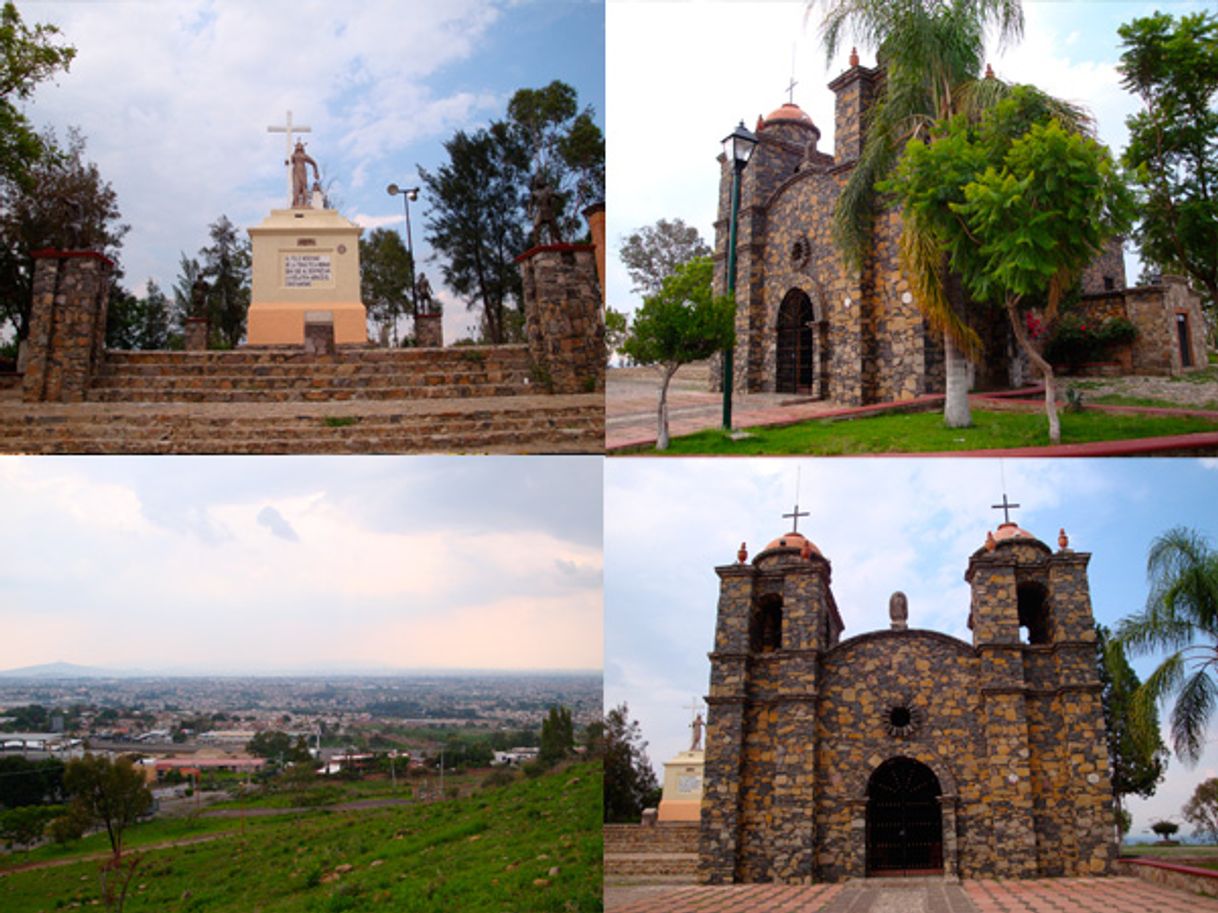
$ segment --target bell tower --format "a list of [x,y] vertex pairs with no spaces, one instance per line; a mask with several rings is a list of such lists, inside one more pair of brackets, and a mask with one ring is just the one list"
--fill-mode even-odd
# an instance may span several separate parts
[[734,564],[716,567],[720,587],[714,648],[709,655],[711,663],[699,864],[702,882],[758,881],[810,882],[813,875],[814,824],[809,811],[813,800],[816,693],[821,654],[839,641],[843,626],[832,592],[830,563],[797,528],[801,515],[796,505],[793,531],[770,542],[750,563],[743,543]]

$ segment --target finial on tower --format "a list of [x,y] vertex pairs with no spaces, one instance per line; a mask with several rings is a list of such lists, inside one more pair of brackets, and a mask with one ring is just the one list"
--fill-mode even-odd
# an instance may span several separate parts
[[985,78],[990,79],[996,78],[993,70],[991,64],[987,63],[986,67]]
[[857,67],[860,63],[860,59],[858,53],[857,48],[853,47],[850,54],[849,63],[851,67]]
[[1058,543],[1060,550],[1067,550],[1069,545],[1069,540],[1064,528],[1060,528],[1059,532]]
[[746,547],[746,543],[742,541],[738,550],[737,555],[738,563],[744,564],[748,557],[748,552]]

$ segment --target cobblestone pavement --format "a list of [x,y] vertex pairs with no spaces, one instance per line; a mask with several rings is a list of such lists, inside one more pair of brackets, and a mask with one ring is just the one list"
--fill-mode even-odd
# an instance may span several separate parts
[[706,886],[606,885],[605,908],[613,913],[1218,913],[1218,900],[1194,895],[1127,877],[1105,878],[1063,878],[1021,881],[966,881],[959,885],[931,879],[917,884],[869,880],[836,885],[792,886],[763,884],[755,885]]

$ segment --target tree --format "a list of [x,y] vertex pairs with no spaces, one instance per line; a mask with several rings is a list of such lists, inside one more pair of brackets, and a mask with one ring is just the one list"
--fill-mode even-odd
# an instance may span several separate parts
[[[450,160],[433,172],[419,166],[418,170],[432,203],[426,223],[428,244],[445,259],[440,268],[445,284],[467,302],[468,309],[480,311],[482,339],[495,345],[518,338],[523,324],[521,279],[514,258],[525,248],[522,189],[527,183],[522,149],[511,142],[506,128],[499,124],[470,134],[459,131],[443,145]],[[518,316],[509,320],[508,308],[514,304]]]
[[609,711],[605,717],[604,792],[604,819],[606,823],[634,822],[639,820],[643,809],[654,806],[659,799],[660,789],[657,778],[646,753],[647,742],[643,740],[638,722],[630,719],[627,705],[623,703]]
[[1166,750],[1158,731],[1158,716],[1156,711],[1150,728],[1143,730],[1130,726],[1130,710],[1133,697],[1141,683],[1127,660],[1122,642],[1112,639],[1110,631],[1102,625],[1096,624],[1097,669],[1102,687],[1102,699],[1109,754],[1112,770],[1112,786],[1119,816],[1125,814],[1122,797],[1132,794],[1147,798],[1152,795],[1165,774],[1167,759]]
[[929,257],[931,250],[945,250],[949,265],[973,299],[998,305],[1006,312],[1014,338],[1043,376],[1050,442],[1060,443],[1053,369],[1030,338],[1023,311],[1026,306],[1043,306],[1046,323],[1054,321],[1061,297],[1105,243],[1127,225],[1132,204],[1106,148],[1090,138],[1067,130],[1052,112],[1051,99],[1033,88],[1020,86],[974,121],[959,115],[935,125],[930,144],[911,139],[892,178],[880,184],[903,202],[906,224],[916,226],[912,242],[927,249],[917,257]]
[[[861,47],[874,49],[885,70],[884,81],[873,106],[861,154],[837,202],[834,215],[834,238],[848,263],[860,267],[870,244],[876,210],[875,185],[895,168],[906,141],[927,139],[932,124],[962,112],[981,112],[1003,94],[1005,87],[999,80],[982,78],[986,30],[993,27],[1002,45],[1022,36],[1023,20],[1020,0],[827,0],[821,38],[828,60],[833,58],[849,36]],[[902,225],[901,263],[910,279],[915,302],[933,328],[943,334],[945,357],[945,423],[950,427],[970,426],[966,358],[977,359],[983,350],[980,338],[967,322],[960,288],[952,286],[940,252],[922,233],[918,224],[906,218]]]
[[224,214],[208,228],[212,244],[200,250],[202,273],[211,283],[207,301],[211,329],[223,344],[233,348],[239,345],[245,334],[246,320],[251,298],[251,250],[248,238],[239,238],[237,229]]
[[610,307],[606,307],[604,320],[605,332],[606,362],[610,359],[614,353],[622,349],[628,336],[628,321],[626,315]]
[[282,731],[268,730],[256,733],[246,745],[246,751],[258,757],[276,760],[282,763],[311,761],[305,739],[302,735],[294,741],[290,735]]
[[1155,706],[1174,695],[1170,721],[1174,751],[1189,764],[1197,763],[1204,747],[1205,731],[1218,699],[1218,686],[1211,671],[1218,658],[1218,554],[1198,532],[1177,526],[1154,540],[1148,553],[1147,570],[1150,589],[1144,610],[1121,621],[1117,636],[1135,656],[1162,650],[1172,651],[1154,670],[1134,696],[1131,718],[1133,725],[1147,731],[1152,727]]
[[168,348],[170,344],[170,332],[171,308],[167,297],[155,280],[149,279],[145,288],[145,294],[141,300],[140,321],[138,328],[139,349],[147,350],[159,350]]
[[538,763],[545,767],[550,767],[567,757],[574,748],[574,733],[571,712],[567,707],[551,706],[547,717],[542,724]]
[[6,2],[0,10],[0,183],[29,187],[33,183],[27,168],[50,152],[45,143],[45,138],[37,135],[16,104],[29,98],[37,84],[49,78],[59,70],[67,70],[76,53],[74,47],[54,43],[53,38],[60,33],[54,25],[37,24],[31,27],[24,23],[14,3]]
[[1165,842],[1179,830],[1179,825],[1173,822],[1165,820],[1160,820],[1151,824],[1151,830],[1159,836],[1161,841]]
[[658,294],[645,300],[642,308],[636,313],[630,337],[622,350],[641,364],[654,364],[662,367],[662,378],[659,397],[657,450],[665,450],[669,444],[667,392],[672,377],[682,364],[706,358],[735,344],[734,322],[735,304],[728,296],[714,296],[711,291],[712,261],[708,256],[688,261],[665,279]]
[[122,856],[122,836],[125,829],[150,810],[153,798],[147,786],[142,772],[136,769],[129,758],[123,757],[113,761],[105,757],[86,753],[83,758],[68,761],[64,776],[64,786],[82,816],[103,826],[107,832],[113,855],[116,860]]
[[1194,834],[1205,838],[1211,843],[1218,843],[1218,778],[1209,778],[1198,785],[1193,794],[1183,808],[1183,816],[1195,829]]
[[567,240],[583,233],[579,212],[587,205],[605,198],[604,137],[595,123],[593,109],[589,106],[579,110],[576,89],[556,79],[542,89],[519,89],[508,103],[506,126],[523,151],[531,174],[542,174],[553,189],[561,205],[558,220]]
[[619,256],[633,284],[632,291],[648,296],[658,293],[664,280],[680,266],[697,257],[711,256],[712,250],[700,236],[696,227],[686,225],[680,218],[669,221],[661,218],[652,226],[644,226],[621,239]]
[[28,846],[43,836],[44,830],[50,822],[64,811],[63,806],[25,806],[0,812],[0,837],[15,845]]
[[187,257],[184,253],[180,253],[179,272],[172,289],[173,301],[171,309],[171,324],[174,333],[180,337],[184,335],[186,318],[191,316],[192,300],[192,291],[195,281],[203,274],[203,268],[197,259]]
[[78,131],[69,129],[66,149],[59,149],[55,134],[49,131],[42,137],[44,153],[27,167],[28,182],[0,181],[0,322],[12,323],[19,340],[27,337],[34,267],[32,252],[44,248],[97,250],[115,260],[128,226],[121,224],[116,194],[108,182],[103,181],[96,165],[85,161],[85,140]]
[[40,761],[31,761],[21,756],[0,757],[0,808],[9,808],[58,802],[63,799],[63,781],[64,765],[62,761],[53,758]]
[[1218,306],[1218,145],[1213,140],[1218,132],[1218,17],[1206,11],[1179,17],[1159,13],[1135,20],[1118,28],[1124,49],[1118,69],[1123,77],[1122,85],[1140,98],[1144,109],[1125,120],[1131,134],[1122,161],[1134,174],[1141,220],[1135,232],[1143,257],[1163,270],[1184,274],[1203,290],[1211,309]]
[[398,232],[378,227],[366,238],[359,239],[361,299],[367,304],[370,317],[383,327],[392,326],[394,346],[398,345],[397,318],[407,313],[413,303],[410,292],[412,270],[410,255]]

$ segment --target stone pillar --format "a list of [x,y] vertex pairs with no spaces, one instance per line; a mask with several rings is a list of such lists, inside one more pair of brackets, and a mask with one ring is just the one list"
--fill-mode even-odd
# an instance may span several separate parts
[[596,276],[594,246],[587,244],[549,244],[535,247],[516,258],[522,270],[527,340],[529,352],[540,381],[550,392],[564,394],[597,392],[604,390],[604,330],[600,291]]
[[185,322],[185,336],[184,345],[186,351],[204,351],[208,349],[209,327],[209,319],[205,317],[186,317]]
[[23,399],[27,402],[83,402],[93,374],[103,360],[110,276],[114,263],[102,254],[91,251],[63,251],[45,249],[33,253],[35,268],[29,330],[27,363],[23,383]]
[[605,302],[605,202],[598,202],[584,209],[583,214],[588,224],[592,238],[592,242],[596,249],[597,272],[600,284],[602,296],[602,306]]
[[744,697],[717,697],[709,694],[706,699],[708,711],[699,851],[698,876],[700,882],[714,884],[734,883],[739,849],[739,812],[741,761],[744,727]]
[[415,332],[416,346],[422,348],[443,348],[442,314],[436,313],[434,314],[418,314],[415,318]]

